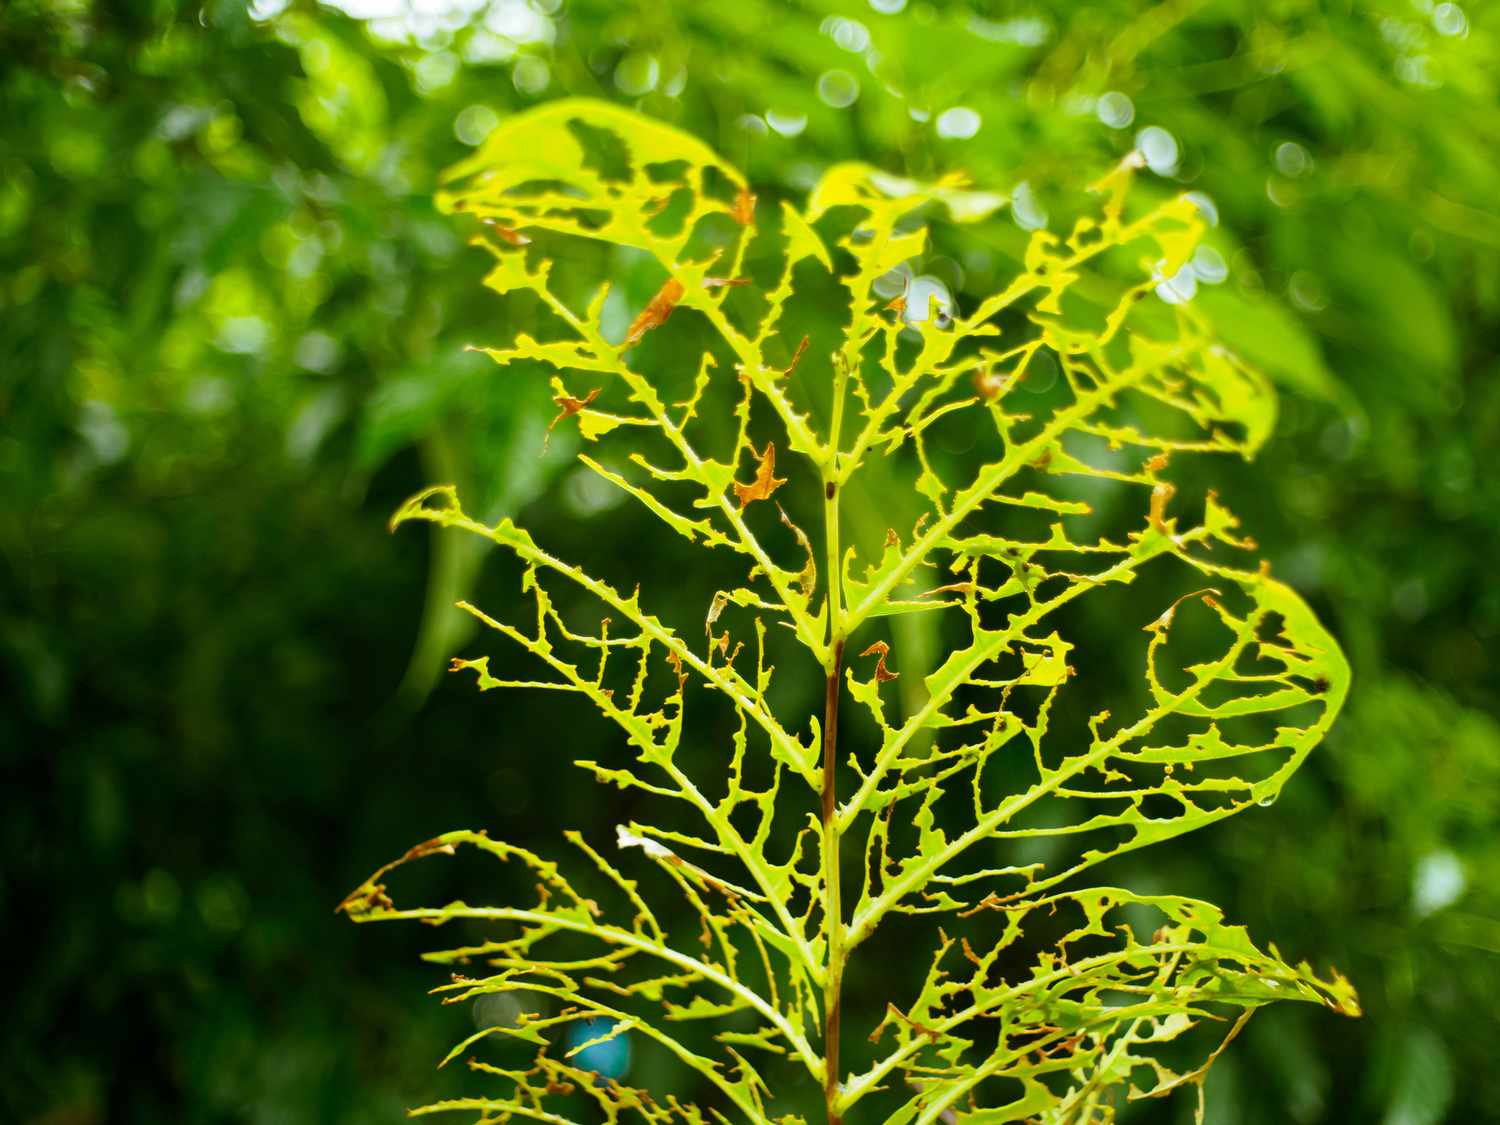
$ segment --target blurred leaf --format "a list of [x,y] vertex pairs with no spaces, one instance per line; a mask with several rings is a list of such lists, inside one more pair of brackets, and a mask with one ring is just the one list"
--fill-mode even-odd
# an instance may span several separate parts
[[1312,398],[1349,408],[1353,401],[1348,391],[1326,366],[1318,341],[1288,309],[1269,297],[1252,298],[1222,288],[1200,289],[1195,300],[1206,311],[1224,342],[1251,362],[1267,371],[1275,381]]

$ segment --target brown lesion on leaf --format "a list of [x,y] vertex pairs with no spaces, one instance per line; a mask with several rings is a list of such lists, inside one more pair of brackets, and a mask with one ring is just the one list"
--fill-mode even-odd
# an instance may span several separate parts
[[789,518],[778,502],[777,509],[781,522],[792,532],[808,557],[803,569],[793,578],[804,598],[811,600],[816,587],[817,577],[816,556],[812,543],[804,531]]
[[664,323],[670,315],[683,295],[684,287],[676,278],[669,278],[632,323],[622,344],[622,348],[629,348],[638,343],[648,332]]
[[730,647],[731,639],[728,629],[719,634],[710,647],[709,653],[711,666],[714,652],[717,652],[722,661],[724,666],[733,666],[744,648],[744,642],[736,642],[732,651]]
[[456,849],[452,843],[441,837],[436,837],[418,844],[408,849],[399,862],[404,862],[421,858],[434,854],[456,855]]
[[984,964],[981,958],[977,955],[968,941],[966,936],[961,939],[961,950],[964,958],[977,967],[983,968]]
[[378,911],[395,910],[395,902],[386,894],[385,885],[371,881],[365,884],[349,894],[336,908],[336,913],[344,913],[353,920]]
[[756,454],[752,447],[751,451],[757,461],[757,470],[755,479],[748,485],[734,480],[733,487],[741,510],[754,501],[767,499],[778,489],[786,483],[785,479],[775,478],[775,444],[768,441],[763,452]]
[[783,369],[782,373],[783,377],[790,376],[795,370],[808,347],[810,340],[809,336],[804,335],[795,350],[789,364]]
[[[1075,1033],[1051,1045],[1040,1044],[1031,1051],[1040,1061],[1069,1055],[1083,1043],[1084,1038],[1081,1033]],[[1041,1029],[1050,1034],[1059,1034],[1063,1032],[1062,1028],[1053,1027],[1045,1024]]]
[[515,229],[503,225],[491,219],[484,219],[483,222],[490,227],[501,240],[514,247],[522,247],[531,244],[532,240],[526,235]]
[[688,677],[684,669],[683,662],[679,654],[671,649],[667,649],[667,661],[672,667],[678,682],[678,694],[683,693]]
[[567,418],[578,414],[592,403],[599,394],[599,388],[594,388],[588,392],[584,398],[580,399],[565,393],[553,396],[553,401],[559,408],[559,412],[550,422],[547,429],[549,436],[558,423]]
[[890,652],[890,648],[886,641],[881,640],[873,643],[861,653],[860,657],[877,656],[877,664],[875,670],[875,682],[880,683],[892,681],[899,677],[899,673],[889,670],[886,665],[886,659]]
[[707,651],[709,666],[713,667],[715,654],[722,658],[725,664],[732,666],[744,647],[743,641],[736,644],[732,652],[729,647],[731,639],[727,628],[719,634],[715,634],[714,625],[730,602],[730,597],[725,591],[718,591],[712,600],[705,621],[705,629],[708,641]]
[[742,226],[750,226],[753,222],[757,196],[746,187],[741,187],[735,199],[731,215],[735,222]]
[[[934,1028],[925,1025],[901,1010],[893,1003],[888,1002],[884,1017],[868,1036],[868,1042],[879,1043],[888,1027],[904,1025],[916,1034],[934,1042],[940,1039],[943,1033]],[[944,951],[950,943],[945,934],[941,938]],[[909,1084],[915,1086],[915,1083],[908,1079]]]
[[988,893],[980,900],[965,910],[956,911],[956,917],[967,919],[986,911],[1006,909],[1005,900],[994,891]]
[[973,383],[977,396],[986,401],[992,401],[1001,396],[1007,388],[1008,379],[996,371],[991,367],[983,366],[975,369],[972,377]]
[[356,921],[381,913],[396,910],[395,904],[386,891],[386,885],[379,881],[392,870],[410,861],[435,854],[456,855],[456,847],[452,841],[444,837],[435,837],[411,847],[400,857],[383,866],[338,904],[335,912],[344,914]]

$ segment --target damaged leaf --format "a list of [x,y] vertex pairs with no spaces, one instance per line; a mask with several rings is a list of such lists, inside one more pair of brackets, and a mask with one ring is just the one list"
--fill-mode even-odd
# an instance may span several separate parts
[[[401,506],[391,525],[420,521],[478,536],[516,560],[522,608],[498,617],[465,602],[459,607],[530,669],[492,672],[489,655],[454,661],[483,691],[504,688],[594,713],[612,732],[583,770],[668,815],[565,836],[586,876],[576,884],[559,863],[477,832],[453,832],[416,847],[358,887],[341,906],[352,919],[462,923],[434,960],[456,968],[444,998],[531,997],[525,1018],[468,1036],[450,1058],[498,1036],[530,1058],[473,1057],[485,1094],[430,1105],[497,1120],[802,1123],[802,1092],[823,1098],[823,1116],[898,1123],[1108,1122],[1128,1099],[1202,1094],[1203,1077],[1261,1006],[1291,1000],[1358,1015],[1349,981],[1287,958],[1200,900],[1088,885],[1094,867],[1272,802],[1329,730],[1348,696],[1350,671],[1337,642],[1293,589],[1273,578],[1207,481],[1214,456],[1253,457],[1277,418],[1271,384],[1219,339],[1191,303],[1161,299],[1158,274],[1189,259],[1203,226],[1189,197],[1133,201],[1134,158],[1106,173],[1069,236],[1032,231],[1019,264],[929,322],[891,297],[890,276],[932,252],[932,227],[985,222],[1007,199],[954,176],[927,183],[840,163],[763,231],[746,177],[695,137],[616,105],[565,99],[510,117],[448,177],[439,204],[489,223],[492,291],[542,306],[551,334],[515,332],[483,351],[498,363],[549,368],[559,412],[612,452],[580,463],[674,533],[733,562],[735,578],[679,622],[650,608],[676,575],[647,573],[621,589],[554,555],[513,522],[471,518],[453,486],[432,486]],[[462,848],[520,870],[496,901],[410,907],[390,886],[402,865]],[[850,974],[890,991],[843,1003],[845,971],[878,929],[905,914],[907,939],[926,934],[923,980],[902,993],[899,974]],[[628,1037],[659,1049],[661,1091],[596,1080],[581,1047]],[[606,263],[637,259],[668,278],[614,346]],[[703,323],[675,355],[631,351],[685,300]],[[620,253],[533,260],[520,229]],[[890,642],[869,637],[877,620],[901,644],[904,678],[889,666]],[[1178,485],[1158,478],[1170,463],[1184,494],[1208,498],[1168,516]],[[744,512],[774,494],[783,531]],[[839,1048],[857,1032],[874,1044],[853,1066]],[[579,399],[561,384],[578,372],[601,384]],[[1134,694],[1111,682],[1125,666],[1140,670]],[[599,1021],[582,1046],[566,1033],[579,1020]],[[777,443],[801,471],[776,477]]]

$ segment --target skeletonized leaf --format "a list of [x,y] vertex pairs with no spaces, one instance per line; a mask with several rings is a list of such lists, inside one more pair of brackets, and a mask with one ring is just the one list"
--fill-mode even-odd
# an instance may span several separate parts
[[[571,835],[613,903],[587,898],[552,862],[476,833],[453,833],[419,846],[355,890],[342,907],[355,920],[411,919],[493,926],[495,936],[435,956],[488,974],[454,977],[451,1000],[520,992],[548,997],[558,1012],[479,1032],[454,1053],[495,1034],[535,1048],[530,1066],[510,1070],[475,1060],[502,1092],[428,1107],[555,1121],[570,1090],[611,1121],[789,1120],[743,1050],[781,1055],[830,1092],[832,1114],[883,1091],[891,1122],[1108,1122],[1115,1098],[1163,1096],[1194,1085],[1257,1008],[1287,998],[1358,1013],[1349,982],[1286,962],[1204,902],[1078,885],[1093,866],[1272,801],[1338,716],[1350,677],[1337,643],[1295,592],[1237,554],[1255,547],[1214,493],[1190,511],[1177,494],[1200,454],[1255,455],[1277,418],[1272,386],[1163,283],[1190,257],[1203,224],[1186,196],[1136,208],[1129,189],[1141,161],[1129,157],[1095,184],[1097,207],[1065,236],[1035,230],[1018,268],[984,293],[947,294],[920,272],[935,222],[982,223],[1008,201],[954,176],[925,184],[852,163],[829,169],[802,210],[787,201],[762,225],[746,178],[695,138],[614,105],[567,99],[509,118],[450,176],[439,203],[492,225],[490,289],[539,303],[543,322],[483,350],[501,364],[538,363],[552,370],[559,414],[612,449],[582,462],[691,543],[735,553],[746,573],[674,627],[629,594],[552,555],[509,519],[490,527],[465,514],[451,485],[424,490],[393,517],[464,530],[507,550],[521,565],[522,624],[461,607],[533,662],[536,679],[492,673],[488,655],[454,661],[479,687],[562,693],[585,701],[618,735],[613,756],[579,763],[599,780],[673,807],[681,817],[617,825],[622,867]],[[861,1073],[824,1075],[832,947],[856,955],[894,913],[949,916],[917,995],[893,1000],[875,1031],[883,1056]],[[540,889],[537,903],[398,909],[383,880],[393,866],[466,845],[525,866]],[[563,1026],[580,1017],[609,1021],[597,1037],[644,1036],[697,1075],[716,1100],[702,1106],[595,1081],[558,1044]],[[1101,711],[1080,654],[1099,638],[1070,636],[1068,606],[1132,586],[1148,571],[1174,581],[1170,594],[1124,599],[1107,644],[1135,648],[1143,691]],[[874,720],[874,745],[854,746],[818,714],[791,720],[772,709],[775,669],[792,643]],[[610,277],[572,275],[603,256],[546,256],[568,239],[639,251],[667,276],[616,346],[604,322]],[[790,483],[776,475],[777,441],[818,485],[824,543],[788,518],[763,542],[745,511]],[[707,692],[731,708],[737,723],[706,777],[689,777],[690,709]],[[950,644],[928,668],[903,638],[899,689],[887,642],[859,635],[879,617],[935,624]],[[842,526],[840,500],[861,474],[893,529],[873,554]],[[833,276],[846,300],[791,348],[802,279]],[[710,342],[664,360],[634,346],[681,308]],[[864,861],[834,916],[840,841],[863,835]],[[701,1020],[717,1025],[716,1049],[705,1054],[666,1029]],[[599,385],[580,398],[562,384],[580,372]],[[636,366],[678,361],[681,373]]]

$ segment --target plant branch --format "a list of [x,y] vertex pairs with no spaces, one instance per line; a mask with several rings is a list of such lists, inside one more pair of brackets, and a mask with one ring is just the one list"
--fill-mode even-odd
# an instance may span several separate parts
[[823,738],[822,823],[825,927],[827,935],[827,962],[824,980],[825,1009],[824,1032],[824,1078],[828,1125],[839,1125],[838,1101],[841,1094],[840,1075],[841,990],[844,964],[846,957],[840,883],[840,833],[836,814],[837,730],[843,647],[843,639],[835,639],[826,678]]

